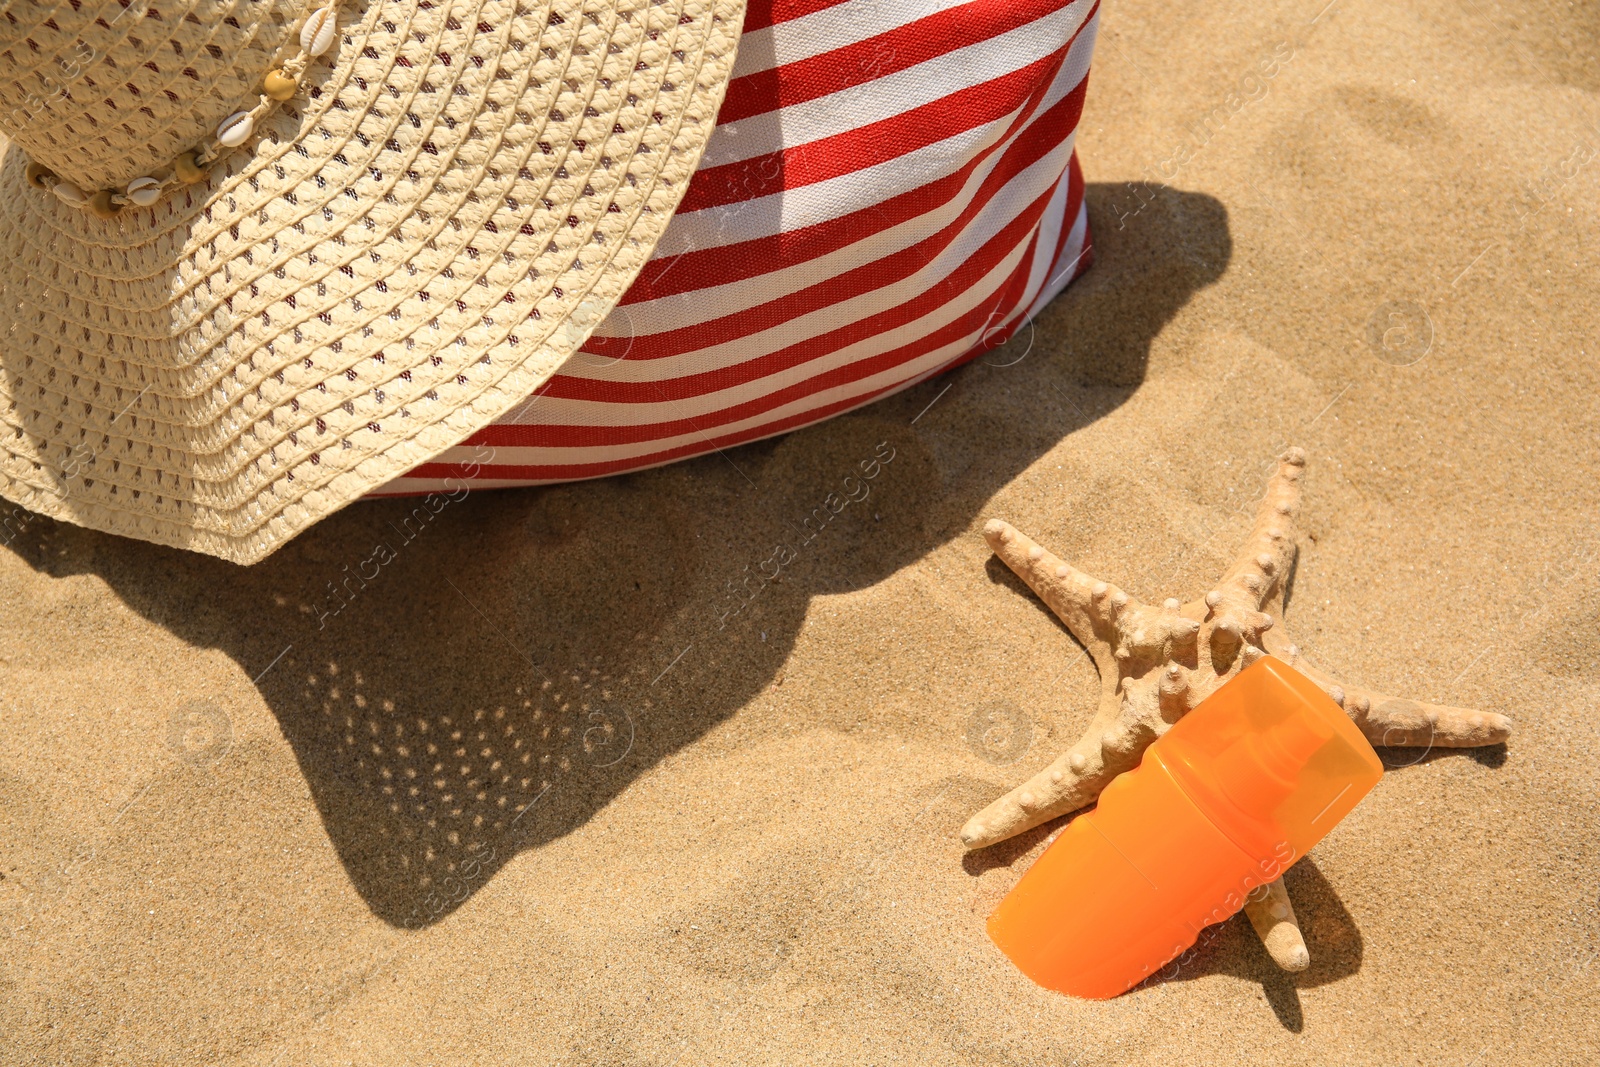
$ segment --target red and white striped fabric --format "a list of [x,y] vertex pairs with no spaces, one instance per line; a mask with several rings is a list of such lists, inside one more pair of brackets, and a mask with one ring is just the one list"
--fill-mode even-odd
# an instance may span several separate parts
[[751,0],[731,86],[698,172],[651,260],[617,308],[579,353],[524,404],[462,444],[384,487],[380,495],[480,487],[535,485],[633,471],[792,430],[901,390],[997,345],[1088,265],[1091,246],[1074,144],[1097,22],[1098,0]]

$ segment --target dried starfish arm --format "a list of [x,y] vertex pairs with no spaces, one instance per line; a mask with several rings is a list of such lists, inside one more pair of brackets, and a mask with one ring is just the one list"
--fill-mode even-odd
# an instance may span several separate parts
[[1291,449],[1282,456],[1258,508],[1256,522],[1241,551],[1218,584],[1202,598],[1208,624],[1201,646],[1202,667],[1219,682],[1231,672],[1235,659],[1246,646],[1264,648],[1265,635],[1276,622],[1273,611],[1281,611],[1283,589],[1294,563],[1297,550],[1292,525],[1300,494],[1300,484],[1305,458],[1300,449]]
[[1234,591],[1259,592],[1256,603],[1267,616],[1258,641],[1264,649],[1302,672],[1341,705],[1373,745],[1398,746],[1476,747],[1501,743],[1510,737],[1512,720],[1501,714],[1414,701],[1342,682],[1307,661],[1284,631],[1269,632],[1273,615],[1282,616],[1285,583],[1294,563],[1297,551],[1291,524],[1300,496],[1301,474],[1305,461],[1303,451],[1293,448],[1284,455],[1258,512],[1256,524],[1242,553],[1226,573],[1219,589],[1205,599],[1235,602]]
[[985,537],[994,553],[1045,602],[1092,657],[1103,676],[1116,676],[1114,653],[1116,609],[1130,603],[1130,598],[1120,590],[1095,580],[1067,564],[1019,531],[1000,520],[990,520],[985,529]]
[[1135,600],[1123,591],[1076,570],[1004,522],[993,519],[984,531],[991,548],[1056,614],[1086,649],[1098,668],[1103,685],[1098,709],[1084,737],[1049,765],[978,814],[962,829],[962,841],[971,849],[994,843],[1092,803],[1111,779],[1137,765],[1145,747],[1188,707],[1172,674],[1163,693],[1155,685],[1123,693],[1123,667],[1137,648],[1149,655],[1152,645],[1167,651],[1186,637],[1190,642],[1199,624],[1178,614],[1175,600],[1159,612]]
[[1271,957],[1283,970],[1294,972],[1303,971],[1309,967],[1310,955],[1303,939],[1293,907],[1281,878],[1256,889],[1247,900],[1244,910],[1251,924]]

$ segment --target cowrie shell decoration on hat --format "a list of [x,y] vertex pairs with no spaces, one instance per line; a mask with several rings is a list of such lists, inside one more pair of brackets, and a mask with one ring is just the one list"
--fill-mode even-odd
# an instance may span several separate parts
[[[145,175],[134,179],[123,189],[105,189],[89,195],[78,185],[55,174],[38,163],[28,163],[25,173],[31,185],[55,193],[64,203],[86,207],[101,218],[109,218],[126,205],[152,206],[169,186],[202,180],[208,168],[223,151],[244,145],[254,131],[257,120],[297,92],[300,78],[310,61],[328,51],[333,42],[337,15],[337,0],[315,10],[305,20],[300,31],[300,52],[283,66],[267,72],[263,79],[260,98],[250,110],[236,112],[221,121],[212,139],[174,160],[165,179]],[[126,19],[135,7],[129,4],[110,14],[112,23]]]
[[34,511],[95,528],[253,563],[323,516],[457,443],[531,395],[587,338],[643,266],[688,184],[715,121],[743,18],[743,0],[186,0],[14,0],[0,15],[0,308],[0,495]]

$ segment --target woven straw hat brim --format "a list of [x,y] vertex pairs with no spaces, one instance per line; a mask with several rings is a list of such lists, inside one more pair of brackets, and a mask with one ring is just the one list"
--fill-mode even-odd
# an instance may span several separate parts
[[253,149],[228,155],[207,181],[104,221],[26,185],[23,152],[8,147],[0,178],[0,495],[52,518],[252,563],[335,509],[454,445],[528,398],[587,339],[643,266],[688,184],[716,118],[743,19],[743,0],[626,0],[608,5],[372,1],[343,7],[338,55],[308,72],[309,94],[276,112]]

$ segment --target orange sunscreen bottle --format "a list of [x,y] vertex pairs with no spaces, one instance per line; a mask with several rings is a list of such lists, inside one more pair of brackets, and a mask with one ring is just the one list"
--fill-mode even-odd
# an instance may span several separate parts
[[1240,911],[1250,891],[1275,879],[1328,833],[1380,779],[1383,768],[1374,751],[1342,709],[1304,676],[1273,657],[1263,657],[1207,697],[1146,750],[1139,766],[1108,784],[1094,809],[1074,818],[1019,881],[988,920],[990,937],[1021,970],[1041,986],[1086,998],[1110,998],[1128,990],[1193,946],[1201,930]]

